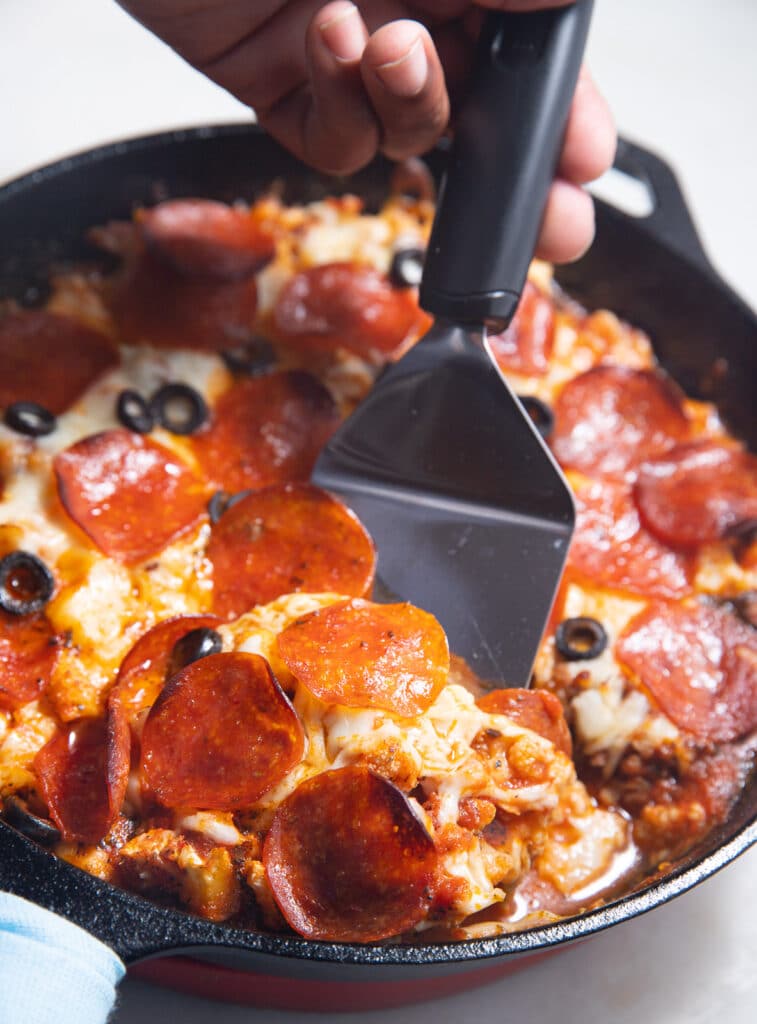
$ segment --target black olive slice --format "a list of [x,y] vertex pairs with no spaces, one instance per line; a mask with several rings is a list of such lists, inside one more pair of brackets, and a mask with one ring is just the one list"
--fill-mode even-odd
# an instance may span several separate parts
[[235,347],[222,351],[221,356],[227,368],[232,374],[242,376],[258,376],[269,372],[278,363],[275,351],[270,343],[262,337],[255,336],[249,340]]
[[131,389],[125,389],[118,395],[116,411],[119,421],[128,429],[141,434],[148,434],[154,428],[154,417],[146,400],[137,392]]
[[739,561],[744,556],[751,546],[757,536],[757,519],[753,518],[749,518],[735,524],[727,530],[725,537],[732,542],[735,556]]
[[51,845],[61,840],[61,833],[53,823],[47,819],[41,818],[30,811],[25,801],[14,795],[5,798],[3,805],[3,818],[9,825],[28,838],[40,844]]
[[170,383],[161,387],[150,399],[149,408],[156,421],[165,429],[177,435],[188,435],[194,433],[207,421],[209,414],[204,398],[193,388],[188,385],[179,383]]
[[737,616],[745,623],[757,629],[757,590],[749,590],[736,595],[732,594],[698,594],[698,601],[705,606],[722,609]]
[[0,608],[11,614],[24,615],[39,611],[49,601],[54,589],[54,577],[45,564],[34,554],[24,551],[13,551],[0,559]]
[[217,490],[210,498],[207,508],[211,523],[214,525],[218,522],[226,509],[230,496],[227,491]]
[[227,491],[219,490],[213,494],[208,503],[208,511],[211,522],[214,525],[218,522],[223,514],[230,508],[251,493],[251,489],[246,489],[231,495]]
[[541,400],[533,396],[523,395],[519,395],[518,398],[526,412],[533,422],[538,432],[545,440],[549,438],[553,430],[554,424],[554,415],[550,407]]
[[732,603],[736,612],[743,621],[757,629],[757,591],[751,591],[747,591],[732,599]]
[[217,631],[207,627],[201,627],[190,631],[178,640],[174,646],[170,655],[166,671],[166,678],[169,678],[190,664],[210,655],[221,652],[223,643],[220,635]]
[[597,658],[605,649],[608,642],[606,631],[598,621],[589,617],[577,617],[564,620],[558,625],[555,635],[555,640],[557,649],[562,658],[568,661],[587,660]]
[[39,404],[29,401],[20,401],[10,405],[6,408],[3,419],[6,425],[15,432],[30,436],[44,436],[53,432],[57,425],[57,418],[48,410]]
[[425,251],[417,247],[411,247],[403,249],[398,249],[394,254],[389,271],[389,277],[392,284],[397,288],[418,287],[421,281],[425,256]]

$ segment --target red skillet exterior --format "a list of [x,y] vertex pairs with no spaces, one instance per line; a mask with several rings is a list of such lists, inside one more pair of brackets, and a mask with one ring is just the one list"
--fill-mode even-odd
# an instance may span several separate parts
[[[62,862],[0,822],[0,888],[23,895],[75,921],[113,947],[130,966],[142,962],[141,975],[202,995],[280,1008],[359,1009],[396,1006],[491,981],[564,946],[663,904],[711,875],[757,841],[757,788],[753,780],[727,823],[661,878],[649,880],[636,892],[589,914],[523,933],[451,944],[367,946],[324,943],[232,929],[151,904],[132,894],[118,890]],[[341,191],[355,191],[375,206],[386,193],[391,167],[381,160],[351,179],[335,181],[313,174],[251,126],[230,126],[162,134],[91,151],[23,177],[0,190],[0,221],[3,225],[3,251],[0,257],[0,299],[11,296],[28,305],[41,301],[51,265],[98,259],[84,240],[87,227],[128,216],[137,203],[153,203],[167,196],[200,195],[225,201],[251,197],[275,180],[282,181],[287,201],[308,201]],[[757,433],[751,388],[757,376],[757,318],[716,276],[707,262],[671,171],[651,154],[622,142],[617,163],[623,169],[649,182],[658,203],[653,216],[639,222],[599,203],[597,240],[584,260],[560,272],[560,282],[585,305],[608,307],[647,329],[655,341],[659,358],[690,394],[716,401],[731,427],[756,447]],[[444,153],[436,150],[428,159],[436,176],[443,165]],[[726,372],[712,373],[716,357],[726,357]],[[163,962],[153,958],[173,953],[185,954]]]

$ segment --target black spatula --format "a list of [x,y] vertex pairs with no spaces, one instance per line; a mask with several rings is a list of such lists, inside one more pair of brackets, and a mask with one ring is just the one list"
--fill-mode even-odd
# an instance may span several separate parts
[[432,329],[409,353],[389,369],[324,450],[314,470],[315,483],[342,496],[371,531],[378,550],[379,597],[398,595],[434,613],[446,629],[452,650],[466,658],[480,677],[501,685],[528,685],[533,663],[565,561],[574,521],[574,507],[567,485],[529,417],[503,379],[485,347],[485,328],[504,329],[516,309],[537,239],[549,187],[553,179],[588,30],[592,2],[579,2],[567,7],[534,13],[488,15],[482,35],[474,77],[458,123],[427,254],[421,291],[421,305],[438,319]]

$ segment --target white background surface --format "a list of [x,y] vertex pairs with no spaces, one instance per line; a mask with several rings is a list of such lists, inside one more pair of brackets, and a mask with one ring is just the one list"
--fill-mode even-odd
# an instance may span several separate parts
[[[588,53],[595,75],[610,100],[623,134],[658,151],[677,168],[709,254],[722,274],[753,307],[757,307],[757,262],[753,248],[757,229],[757,0],[598,0]],[[346,1024],[358,1018],[419,1024],[467,1021],[579,1024],[608,1021],[619,1024],[750,1024],[757,1020],[757,856],[754,851],[716,877],[673,903],[508,979],[467,994],[403,1010],[340,1016]],[[247,119],[247,110],[190,69],[107,0],[0,0],[0,182],[38,165],[101,142],[176,126]],[[114,1024],[143,1024],[156,1020],[179,1020],[184,1024],[259,1024],[270,1019],[287,1024],[303,1015],[253,1010],[197,1000],[132,981],[124,983]]]

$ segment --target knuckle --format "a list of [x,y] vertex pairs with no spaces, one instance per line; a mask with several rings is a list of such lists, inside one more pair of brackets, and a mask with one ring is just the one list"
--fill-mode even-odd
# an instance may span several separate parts
[[383,117],[383,134],[380,148],[382,153],[392,159],[402,159],[425,152],[436,143],[447,127],[449,116],[449,107],[446,96],[441,99],[417,103],[408,108],[394,110],[391,115]]
[[359,136],[352,136],[348,139],[326,134],[314,137],[306,138],[305,150],[303,156],[304,161],[322,173],[339,176],[355,173],[368,164],[378,152],[378,134],[374,131],[367,131]]

